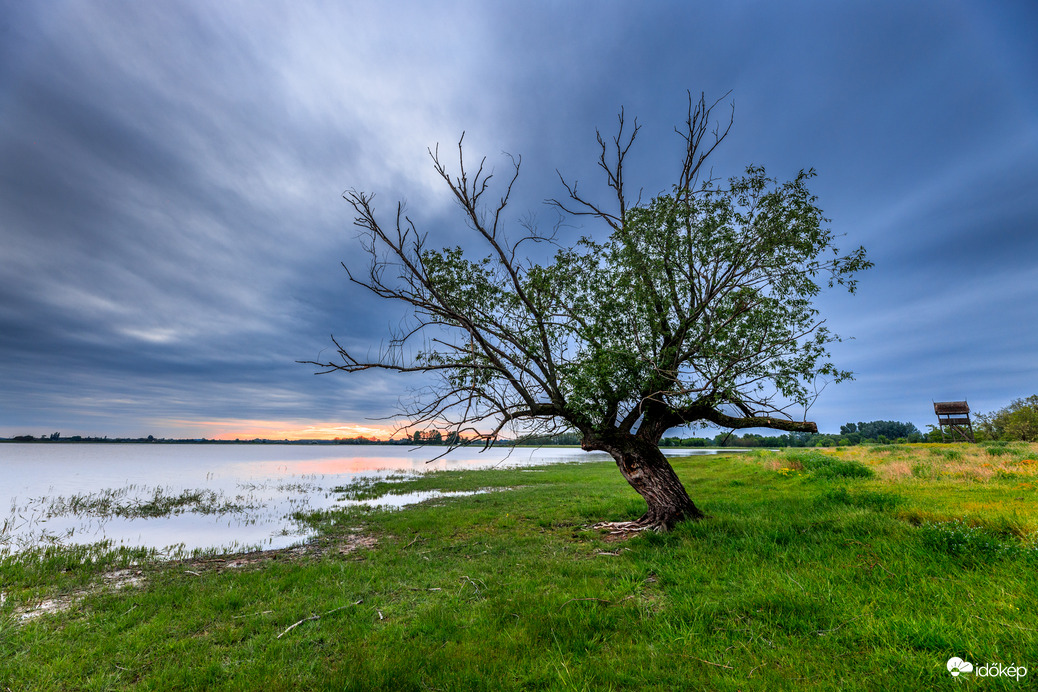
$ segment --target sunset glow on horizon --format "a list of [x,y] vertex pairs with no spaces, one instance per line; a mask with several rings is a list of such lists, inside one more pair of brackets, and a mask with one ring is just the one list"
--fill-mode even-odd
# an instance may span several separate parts
[[244,419],[225,419],[212,421],[171,420],[165,423],[179,431],[178,435],[189,438],[202,438],[220,440],[245,440],[258,439],[281,440],[333,440],[339,438],[347,439],[360,437],[379,440],[387,440],[394,436],[401,437],[400,424],[360,424],[333,422],[311,422]]

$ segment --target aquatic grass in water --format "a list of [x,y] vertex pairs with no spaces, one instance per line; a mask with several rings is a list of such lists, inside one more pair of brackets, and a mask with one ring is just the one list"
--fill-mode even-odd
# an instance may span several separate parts
[[88,516],[100,518],[118,517],[123,518],[158,518],[181,514],[188,512],[206,515],[213,514],[238,514],[263,507],[255,498],[239,495],[232,499],[227,498],[224,493],[206,489],[186,489],[177,494],[170,488],[156,487],[148,497],[131,497],[130,493],[137,489],[134,485],[119,489],[108,489],[93,493],[84,493],[67,497],[59,496],[50,500],[46,510],[46,517],[69,516]]
[[[329,511],[356,506],[368,511],[375,507],[398,508],[427,500],[471,495],[492,490],[415,492],[397,488],[392,481],[414,480],[416,475],[389,474],[355,479],[349,484],[326,490],[318,477],[311,476],[301,480],[263,483],[251,481],[237,484],[241,492],[232,495],[212,489],[185,489],[178,492],[170,487],[147,488],[141,484],[65,496],[32,498],[24,503],[12,502],[11,513],[0,525],[0,556],[30,552],[45,546],[71,546],[87,544],[104,549],[126,548],[144,544],[155,559],[185,559],[211,552],[238,552],[288,547],[312,538]],[[171,521],[193,516],[200,518],[206,526],[219,532],[218,543],[176,540],[180,537]],[[167,538],[158,542],[143,537],[148,528]]]
[[[389,482],[450,469],[504,468],[603,459],[607,456],[574,449],[524,449],[458,450],[449,457],[429,462],[442,448],[436,450],[389,446],[315,445],[131,445],[127,444],[0,445],[0,462],[5,474],[0,492],[0,507],[10,507],[10,513],[0,512],[0,553],[16,553],[37,546],[86,544],[111,539],[114,545],[143,546],[160,549],[176,546],[185,551],[245,545],[268,549],[292,546],[313,537],[313,531],[292,521],[295,513],[346,506],[354,500],[370,500],[389,492]],[[349,486],[358,478],[363,478],[351,498],[333,489]],[[684,452],[668,448],[667,455]],[[704,449],[684,453],[712,453]],[[396,504],[408,498],[394,497]]]
[[342,500],[360,501],[378,498],[393,492],[394,486],[402,482],[418,478],[422,474],[390,474],[385,476],[373,477],[361,477],[354,479],[348,484],[338,485],[332,488],[331,492],[336,494]]
[[[312,500],[332,501],[319,484],[311,480],[297,483],[245,483],[245,491],[230,495],[222,490],[204,489],[176,489],[162,486],[151,488],[136,484],[64,496],[30,498],[22,503],[13,498],[9,516],[0,525],[0,555],[26,552],[43,546],[106,545],[113,547],[144,546],[163,556],[180,559],[197,551],[215,547],[225,551],[284,547],[312,535],[311,528],[292,520],[292,514],[310,508]],[[199,543],[199,535],[220,535],[216,543]],[[181,522],[195,516],[180,532],[172,521]]]

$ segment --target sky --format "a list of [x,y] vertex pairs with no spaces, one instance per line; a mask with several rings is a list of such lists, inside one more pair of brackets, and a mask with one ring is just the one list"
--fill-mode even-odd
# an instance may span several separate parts
[[627,175],[650,195],[670,189],[678,169],[687,91],[734,104],[734,127],[712,159],[716,175],[736,175],[751,162],[784,179],[813,166],[812,188],[843,248],[865,246],[876,267],[862,276],[858,294],[826,293],[817,302],[830,328],[846,338],[832,348],[834,363],[855,373],[855,381],[828,386],[807,414],[825,433],[849,422],[884,420],[935,424],[932,401],[967,399],[975,412],[990,412],[1038,391],[1038,36],[1038,5],[1033,0],[806,2],[253,2],[0,0],[0,437],[33,434],[280,439],[385,435],[413,378],[387,373],[316,375],[297,361],[330,357],[330,334],[362,352],[375,351],[404,314],[349,283],[341,266],[363,260],[344,189],[368,190],[388,213],[400,199],[433,245],[465,244],[465,228],[427,156],[429,146],[454,147],[464,131],[466,150],[505,171],[510,153],[524,161],[508,220],[555,221],[544,200],[562,194],[556,170],[594,190],[597,127],[610,134],[621,106],[642,125]]

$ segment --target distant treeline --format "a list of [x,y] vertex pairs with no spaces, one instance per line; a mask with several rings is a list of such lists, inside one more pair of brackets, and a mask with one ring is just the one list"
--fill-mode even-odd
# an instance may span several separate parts
[[[876,443],[899,443],[922,442],[928,440],[913,424],[894,421],[874,421],[870,422],[848,423],[842,426],[839,434],[821,433],[802,433],[796,432],[773,436],[748,433],[741,435],[723,433],[710,438],[686,438],[668,437],[661,440],[661,446],[676,447],[768,447],[766,448],[852,446],[867,442]],[[939,442],[940,433],[936,434]]]
[[[923,435],[914,424],[894,421],[872,421],[846,424],[842,426],[839,434],[791,433],[774,436],[747,433],[740,436],[734,433],[720,433],[712,437],[665,437],[660,442],[660,447],[703,448],[746,447],[785,447],[852,446],[865,442],[880,443],[904,443],[930,441],[941,441],[940,433]],[[580,445],[580,436],[576,433],[563,433],[558,435],[523,438],[515,443],[527,445]]]
[[[709,448],[734,447],[815,447],[850,446],[866,443],[895,443],[942,442],[942,437],[939,429],[931,425],[927,433],[921,433],[913,423],[879,420],[868,422],[848,423],[841,426],[839,433],[791,433],[774,436],[755,434],[720,433],[712,437],[664,437],[660,443],[660,447]],[[118,438],[83,436],[63,436],[57,432],[42,436],[22,435],[11,438],[0,438],[0,442],[91,443],[234,444],[353,445],[463,445],[472,441],[451,432],[443,433],[436,430],[425,430],[398,439],[380,440],[365,437],[299,440],[252,439],[248,440],[180,439],[158,438],[151,436],[136,438]],[[1038,394],[1024,399],[1016,400],[1000,411],[976,416],[975,432],[978,440],[1015,440],[1038,441]],[[581,440],[579,433],[568,432],[552,435],[523,437],[515,440],[499,439],[495,445],[562,446],[580,446]]]
[[137,438],[116,438],[89,436],[62,436],[58,433],[36,437],[29,435],[23,435],[10,438],[0,438],[0,442],[71,443],[122,443],[133,444],[138,443],[171,444],[259,444],[324,445],[366,444],[397,445],[414,445],[414,441],[410,438],[390,440],[379,440],[362,437],[350,438],[290,440],[267,439],[259,438],[243,440],[239,439],[232,440],[197,438],[180,439],[176,438],[156,438],[152,436]]

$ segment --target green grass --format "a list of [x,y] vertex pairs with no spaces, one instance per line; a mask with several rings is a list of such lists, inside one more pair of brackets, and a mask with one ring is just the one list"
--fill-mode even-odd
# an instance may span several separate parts
[[[506,491],[433,500],[397,513],[361,508],[309,516],[322,538],[308,550],[265,554],[238,566],[232,556],[156,564],[131,551],[54,550],[0,562],[5,603],[0,607],[0,689],[198,689],[577,690],[1028,689],[1035,679],[951,677],[944,666],[949,657],[1038,668],[1038,563],[1034,541],[1038,511],[1033,445],[996,456],[981,448],[954,447],[951,455],[907,446],[892,450],[795,451],[673,460],[675,469],[709,519],[680,525],[672,532],[620,540],[590,526],[598,521],[636,519],[645,507],[610,463],[432,474],[402,481],[393,491],[510,489]],[[29,604],[64,594],[76,596],[71,609],[23,622],[18,615]],[[119,589],[96,587],[113,570],[141,571],[142,584]],[[350,495],[370,498],[370,488],[350,486]]]

